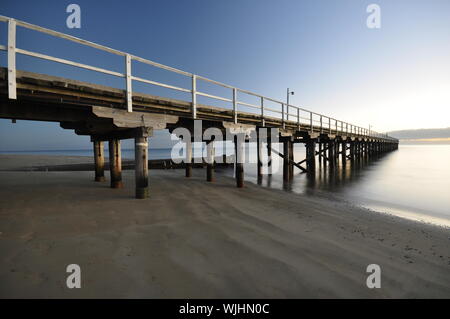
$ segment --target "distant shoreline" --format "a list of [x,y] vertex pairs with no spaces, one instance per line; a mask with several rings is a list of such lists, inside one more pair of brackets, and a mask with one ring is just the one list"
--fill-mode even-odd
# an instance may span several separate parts
[[434,145],[450,145],[450,137],[446,138],[432,138],[412,139],[400,139],[400,145],[411,145],[417,144],[421,145],[425,144]]

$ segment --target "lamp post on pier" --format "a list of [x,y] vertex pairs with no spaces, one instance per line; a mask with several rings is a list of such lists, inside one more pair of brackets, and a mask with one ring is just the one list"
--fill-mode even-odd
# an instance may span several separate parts
[[287,88],[287,98],[286,111],[287,113],[286,120],[289,120],[289,99],[290,95],[294,95],[294,93],[292,90],[291,92],[289,88]]

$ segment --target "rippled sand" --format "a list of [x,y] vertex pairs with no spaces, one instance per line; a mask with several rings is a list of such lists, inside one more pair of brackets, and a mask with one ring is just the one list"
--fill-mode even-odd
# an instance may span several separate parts
[[[450,230],[405,220],[366,210],[343,203],[313,196],[304,196],[261,187],[248,183],[244,189],[234,188],[234,179],[219,176],[214,184],[205,182],[205,170],[195,169],[193,178],[187,180],[181,170],[154,170],[150,171],[151,199],[134,200],[134,171],[123,171],[125,189],[110,189],[108,183],[94,183],[92,172],[0,172],[0,297],[49,298],[84,297],[88,298],[127,297],[158,298],[240,298],[265,297],[269,298],[338,297],[378,298],[383,297],[450,297]],[[2,156],[0,160],[0,169],[44,163],[57,165],[66,163],[89,162],[89,158]],[[80,265],[82,272],[82,288],[69,290],[66,286],[66,265],[74,263]],[[366,285],[366,266],[377,263],[382,269],[381,289],[368,289]]]

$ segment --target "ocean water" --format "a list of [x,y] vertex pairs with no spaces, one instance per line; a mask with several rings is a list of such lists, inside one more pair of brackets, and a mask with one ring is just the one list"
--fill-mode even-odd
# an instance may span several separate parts
[[[89,149],[90,150],[52,150],[30,151],[0,151],[0,154],[11,154],[34,155],[51,155],[58,156],[56,155],[71,156],[88,156],[93,157],[93,150]],[[170,158],[171,149],[152,149],[149,153],[149,159],[163,159]],[[122,149],[122,159],[134,159],[134,149]],[[105,152],[105,156],[108,157],[108,151],[106,147]]]
[[[327,170],[317,164],[317,170],[314,178],[302,173],[296,167],[293,181],[287,184],[282,181],[282,161],[280,157],[273,153],[273,176],[264,175],[261,181],[257,181],[255,146],[251,144],[247,149],[247,160],[253,162],[244,165],[245,178],[246,182],[257,183],[264,187],[268,187],[306,195],[317,195],[351,202],[361,206],[407,218],[441,225],[450,226],[450,145],[400,145],[399,150],[391,152],[366,160],[354,163],[347,161],[345,167],[340,163],[334,172]],[[92,156],[92,150],[59,150],[61,151],[5,152],[0,153],[56,155],[85,156]],[[149,149],[149,159],[166,159],[171,157],[171,149]],[[294,150],[296,162],[305,159],[305,147],[301,144],[296,144]],[[217,175],[233,176],[234,172],[233,167],[227,168],[217,168]],[[134,159],[134,149],[122,149],[122,159]],[[198,146],[194,151],[194,157],[199,157],[206,151]],[[233,154],[233,147],[228,147],[226,151],[227,155]],[[216,155],[222,155],[222,150],[217,148]],[[273,148],[280,149],[279,145]]]
[[[391,152],[357,163],[346,162],[345,168],[340,161],[338,168],[333,172],[317,165],[316,173],[314,178],[302,173],[296,167],[294,180],[288,184],[283,183],[281,162],[279,158],[275,164],[278,168],[277,173],[270,177],[265,175],[261,181],[257,181],[256,170],[256,165],[246,165],[246,179],[264,186],[302,194],[324,195],[335,199],[347,201],[378,211],[388,213],[410,219],[447,226],[450,226],[450,145],[400,145],[399,150]],[[295,146],[295,161],[299,161],[305,158],[305,148],[299,144]]]

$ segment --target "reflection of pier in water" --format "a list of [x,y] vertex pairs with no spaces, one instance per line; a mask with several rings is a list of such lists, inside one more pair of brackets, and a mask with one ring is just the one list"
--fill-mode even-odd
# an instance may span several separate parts
[[291,180],[283,180],[282,176],[264,175],[257,178],[253,176],[249,178],[261,186],[270,188],[274,187],[288,191],[298,192],[308,194],[317,194],[317,191],[340,192],[346,186],[350,186],[359,182],[365,176],[364,171],[379,164],[385,157],[390,155],[390,153],[379,153],[368,156],[368,155],[356,158],[353,160],[347,160],[343,162],[338,160],[336,167],[332,168],[320,161],[316,169],[315,174],[307,173],[303,175],[301,171]]

